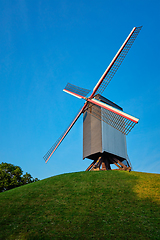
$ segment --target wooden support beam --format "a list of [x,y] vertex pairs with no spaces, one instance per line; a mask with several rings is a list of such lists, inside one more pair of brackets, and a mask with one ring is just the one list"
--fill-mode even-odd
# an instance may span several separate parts
[[100,169],[100,165],[102,164],[102,157],[100,156],[94,165],[95,167],[99,167]]
[[93,166],[95,162],[94,160],[85,171],[89,171]]
[[123,168],[119,166],[115,161],[114,164],[120,169],[118,170],[123,170]]
[[127,167],[127,166],[122,163],[122,162],[118,160],[118,164],[122,166],[122,169],[123,167],[126,171]]
[[105,163],[106,162],[102,162],[102,170],[107,170]]
[[93,166],[92,168],[94,171],[97,170],[95,171],[100,170],[100,166],[102,162],[102,157],[100,156]]
[[117,166],[119,164],[120,165],[122,170],[129,171],[131,171],[131,167],[128,167],[122,163],[122,162],[115,158],[112,159],[115,161],[114,163],[116,166],[115,162],[118,163]]

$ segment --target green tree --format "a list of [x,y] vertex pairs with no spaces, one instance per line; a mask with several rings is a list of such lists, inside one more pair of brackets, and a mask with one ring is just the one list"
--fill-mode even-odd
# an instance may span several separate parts
[[39,180],[37,178],[33,179],[33,177],[28,173],[27,173],[23,175],[22,176],[23,172],[22,170],[19,166],[15,166],[11,164],[5,163],[2,162],[0,165],[0,192],[2,192],[19,186],[30,183],[37,181]]
[[30,174],[26,172],[27,173],[23,175],[21,180],[23,184],[26,184],[34,182],[39,181],[38,178],[36,178],[34,179]]

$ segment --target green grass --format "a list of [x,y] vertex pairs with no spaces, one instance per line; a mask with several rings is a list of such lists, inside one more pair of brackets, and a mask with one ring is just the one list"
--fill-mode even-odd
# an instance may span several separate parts
[[84,172],[65,174],[57,176],[33,183],[1,193],[0,194],[0,239],[79,239],[146,239],[160,239],[160,175],[134,172],[114,171],[102,171],[98,172]]

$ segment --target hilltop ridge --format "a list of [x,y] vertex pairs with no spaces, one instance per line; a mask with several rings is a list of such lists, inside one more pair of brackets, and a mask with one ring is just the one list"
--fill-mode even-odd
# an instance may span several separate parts
[[0,239],[92,239],[160,239],[160,233],[159,223],[160,217],[160,174],[154,174],[134,172],[116,171],[97,171],[95,172],[79,172],[60,175],[49,178],[4,192],[0,194],[0,205],[1,209],[0,224]]

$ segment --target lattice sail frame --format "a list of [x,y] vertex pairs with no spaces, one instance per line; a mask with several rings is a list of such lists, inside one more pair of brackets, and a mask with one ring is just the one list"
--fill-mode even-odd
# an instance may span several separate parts
[[67,90],[74,93],[78,94],[84,97],[87,96],[90,91],[90,90],[82,88],[72,84],[68,83],[64,89],[63,91]]
[[86,111],[90,114],[98,119],[103,121],[121,132],[126,135],[131,131],[136,124],[136,122],[134,122],[126,118],[108,110],[95,105],[96,104],[89,104],[87,109]]
[[78,119],[81,114],[83,110],[83,108],[80,108],[78,112],[75,116],[75,117],[72,121],[68,126],[66,129],[57,140],[52,146],[49,150],[44,156],[45,157],[43,157],[46,163],[47,163],[49,159],[52,155],[57,149],[64,139],[72,127]]
[[[132,30],[133,31],[131,35],[126,40],[126,44],[124,41],[124,47],[122,44],[122,46],[110,64],[95,87],[93,93],[92,92],[92,97],[94,97],[96,92],[96,94],[102,94],[105,89],[108,85],[115,74],[120,66],[124,59],[134,42],[140,31],[142,27],[141,25],[141,27],[137,27]],[[98,88],[97,86],[98,84],[99,84]],[[97,87],[97,89],[95,88]],[[100,81],[100,84],[99,83]]]

